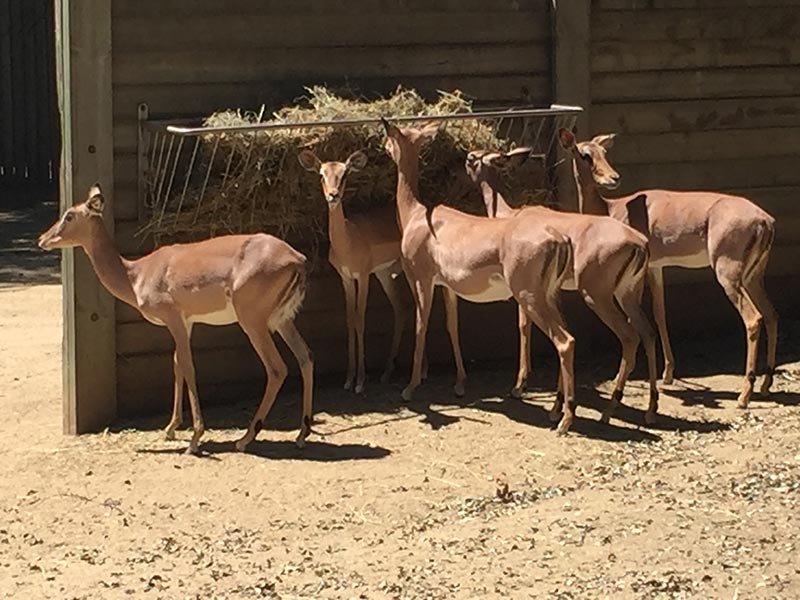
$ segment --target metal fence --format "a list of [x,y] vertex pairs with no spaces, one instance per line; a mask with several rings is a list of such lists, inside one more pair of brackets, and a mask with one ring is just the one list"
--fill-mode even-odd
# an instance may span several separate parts
[[[381,125],[376,118],[294,123],[276,123],[268,122],[221,127],[203,127],[189,121],[149,121],[147,105],[140,105],[138,171],[140,234],[151,234],[158,238],[183,240],[221,233],[240,233],[259,229],[258,213],[264,200],[253,189],[251,173],[259,170],[259,186],[268,187],[276,184],[289,162],[300,148],[295,148],[271,162],[254,150],[258,137],[282,132],[302,132],[309,135],[316,131]],[[495,137],[517,146],[527,146],[542,160],[544,179],[538,203],[553,203],[556,192],[555,169],[557,163],[557,132],[560,127],[572,128],[582,111],[581,107],[554,105],[547,108],[520,108],[446,115],[421,115],[391,118],[392,123],[405,124],[434,121],[443,122],[443,129],[459,121],[477,121],[490,127]],[[308,209],[295,202],[273,209],[286,212],[281,218],[287,223],[303,219],[309,221]],[[209,231],[193,228],[210,213],[219,218],[218,229]],[[290,238],[290,232],[266,226],[259,228]],[[245,202],[232,217],[227,205],[234,202]],[[306,212],[302,215],[290,214],[294,209]],[[319,186],[307,186],[317,193]]]
[[53,0],[1,0],[0,5],[0,185],[52,185],[58,180],[59,138],[56,86],[54,4]]

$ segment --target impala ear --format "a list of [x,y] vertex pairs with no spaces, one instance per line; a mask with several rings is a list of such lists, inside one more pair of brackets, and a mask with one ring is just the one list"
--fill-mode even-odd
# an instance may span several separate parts
[[504,156],[506,160],[505,161],[504,167],[517,168],[527,161],[531,155],[533,150],[529,147],[519,147],[507,152]]
[[347,169],[354,171],[360,171],[366,167],[368,159],[365,153],[361,151],[354,151],[348,158],[346,162]]
[[305,169],[312,172],[319,173],[321,162],[312,150],[308,149],[303,149],[298,155],[298,160],[301,165]]
[[609,134],[605,134],[599,135],[594,137],[592,141],[607,150],[613,146],[616,135],[614,132]]
[[570,151],[574,149],[576,145],[576,139],[575,134],[571,131],[562,127],[558,132],[559,140],[561,145],[565,150]]
[[387,135],[391,136],[395,133],[399,132],[399,129],[388,121],[385,117],[381,117],[381,123],[383,126]]
[[86,205],[90,213],[94,215],[102,216],[105,202],[104,197],[100,189],[99,185],[95,185],[90,190],[90,198],[87,200]]

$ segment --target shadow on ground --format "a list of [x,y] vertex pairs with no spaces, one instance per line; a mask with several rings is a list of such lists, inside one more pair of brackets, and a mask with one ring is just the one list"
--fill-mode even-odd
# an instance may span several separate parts
[[14,196],[4,190],[0,192],[3,202],[0,208],[0,286],[18,285],[51,284],[60,283],[60,272],[59,268],[60,252],[44,252],[36,244],[39,235],[53,223],[58,216],[57,201],[48,198],[52,193],[44,193],[40,198],[35,192],[24,197]]

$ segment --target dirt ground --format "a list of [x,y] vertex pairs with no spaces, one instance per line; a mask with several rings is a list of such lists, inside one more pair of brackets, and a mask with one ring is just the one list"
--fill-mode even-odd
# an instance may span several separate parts
[[[533,393],[523,401],[491,396],[511,384],[511,370],[475,374],[466,401],[455,403],[449,392],[450,373],[433,376],[421,397],[433,402],[399,405],[400,381],[383,388],[374,384],[365,398],[355,398],[330,386],[317,388],[317,432],[303,452],[293,447],[299,394],[288,390],[249,454],[234,454],[232,444],[256,403],[205,409],[207,429],[202,458],[186,456],[187,430],[173,443],[161,439],[168,414],[111,432],[77,438],[61,436],[60,286],[36,264],[37,278],[0,277],[0,564],[0,597],[25,599],[404,598],[800,598],[800,363],[783,363],[771,399],[756,399],[748,412],[735,409],[736,374],[691,377],[663,391],[660,427],[644,429],[644,383],[632,381],[624,408],[608,427],[596,423],[609,383],[581,387],[579,418],[571,434],[558,439],[547,419],[552,385],[538,387],[544,365],[537,372]],[[786,323],[780,343],[783,350],[799,337],[798,323]],[[729,374],[739,370],[739,359],[715,357]],[[578,365],[578,373],[592,373],[592,365]]]

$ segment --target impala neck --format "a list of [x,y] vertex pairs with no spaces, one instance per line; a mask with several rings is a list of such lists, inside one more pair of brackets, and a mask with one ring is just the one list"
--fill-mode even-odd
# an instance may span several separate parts
[[114,297],[136,307],[136,301],[131,279],[131,263],[122,258],[115,246],[101,219],[97,218],[92,220],[92,228],[91,237],[83,246],[98,278],[103,285]]
[[592,178],[587,181],[580,175],[577,164],[573,163],[573,168],[576,184],[578,196],[579,213],[603,216],[609,216],[608,204],[600,193],[597,185]]
[[328,222],[329,240],[334,250],[338,245],[338,241],[346,238],[346,230],[345,232],[346,219],[343,208],[343,204],[340,200],[336,205],[332,207],[329,204],[329,218]]
[[499,190],[500,186],[498,181],[490,181],[487,179],[483,179],[480,184],[482,195],[486,208],[488,217],[504,217],[511,216],[515,211],[507,202]]
[[402,230],[404,230],[411,219],[414,212],[422,208],[424,211],[424,206],[419,197],[419,191],[418,187],[419,179],[419,156],[415,152],[409,155],[403,156],[398,163],[398,174],[396,199],[399,222]]

